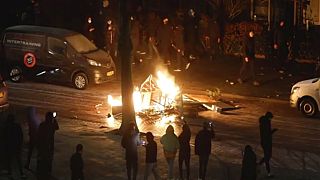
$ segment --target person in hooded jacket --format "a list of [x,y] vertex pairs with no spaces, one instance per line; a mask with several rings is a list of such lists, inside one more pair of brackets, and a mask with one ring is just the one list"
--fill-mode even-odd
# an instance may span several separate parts
[[273,118],[273,114],[270,112],[266,112],[266,113],[264,116],[260,117],[259,121],[260,133],[261,145],[264,153],[264,157],[260,160],[259,165],[260,165],[263,163],[265,163],[266,168],[268,175],[266,176],[270,177],[274,177],[273,176],[270,171],[270,166],[269,162],[272,156],[272,137],[273,133],[277,131],[279,129],[272,129],[271,124],[271,119]]
[[206,172],[207,166],[211,152],[211,142],[215,135],[213,127],[210,123],[206,122],[204,122],[203,125],[203,129],[198,132],[195,139],[195,154],[199,156],[199,178],[203,180],[205,180],[206,176]]
[[159,173],[157,167],[157,144],[154,140],[154,137],[152,133],[151,132],[147,132],[146,135],[147,140],[147,144],[143,145],[146,147],[146,169],[145,171],[144,180],[148,180],[148,178],[151,173],[152,172],[156,180],[160,180],[161,179],[159,175]]
[[78,144],[76,147],[76,151],[72,156],[70,159],[71,178],[71,180],[84,180],[83,168],[84,166],[83,160],[82,158],[83,146],[82,144]]
[[177,152],[180,147],[178,138],[177,137],[174,132],[174,129],[172,125],[169,125],[166,130],[166,134],[161,137],[160,142],[163,145],[164,155],[168,164],[168,179],[174,179],[174,160]]
[[59,126],[53,112],[47,112],[46,114],[45,121],[41,123],[38,130],[37,141],[38,156],[37,171],[38,175],[38,179],[45,179],[49,178],[52,171],[52,165],[54,153],[54,141],[55,131],[59,129]]
[[257,178],[257,158],[255,153],[250,145],[246,145],[245,148],[243,156],[242,164],[241,175],[241,180],[256,180]]
[[183,162],[185,163],[187,176],[186,177],[187,180],[189,180],[190,176],[190,150],[191,152],[190,144],[191,132],[188,124],[184,124],[182,129],[182,133],[178,136],[180,146],[179,153],[179,169],[180,179],[183,179],[183,170],[182,165],[183,167]]
[[27,118],[28,128],[29,140],[28,149],[28,153],[27,160],[25,166],[26,169],[30,169],[30,163],[32,155],[33,149],[35,148],[36,144],[37,132],[41,121],[40,120],[38,116],[37,117],[36,108],[34,107],[28,107],[28,113]]

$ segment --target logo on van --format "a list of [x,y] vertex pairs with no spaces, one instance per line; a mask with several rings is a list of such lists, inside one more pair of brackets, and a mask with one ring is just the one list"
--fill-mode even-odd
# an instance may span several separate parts
[[31,68],[35,66],[36,62],[36,58],[34,54],[32,53],[26,53],[24,56],[24,65],[29,68]]

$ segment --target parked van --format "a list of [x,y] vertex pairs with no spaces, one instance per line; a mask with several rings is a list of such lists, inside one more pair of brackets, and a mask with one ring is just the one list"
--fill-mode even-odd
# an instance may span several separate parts
[[1,36],[2,60],[11,81],[16,82],[22,81],[24,77],[35,78],[40,78],[49,81],[63,82],[72,83],[73,86],[78,89],[85,89],[88,85],[90,83],[98,84],[115,79],[115,65],[110,55],[106,52],[97,48],[94,44],[81,34],[76,32],[64,29],[50,27],[23,25],[6,28]]
[[313,79],[306,80],[298,82],[294,85],[293,86],[291,90],[290,103],[291,107],[294,107],[301,111],[305,116],[310,117],[314,116],[318,113],[320,105],[320,83],[319,78],[315,78]]

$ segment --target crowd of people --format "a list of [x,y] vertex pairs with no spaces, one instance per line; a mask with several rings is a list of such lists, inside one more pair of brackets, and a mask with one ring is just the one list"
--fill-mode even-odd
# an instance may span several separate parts
[[[138,146],[144,146],[146,150],[144,180],[148,179],[151,173],[153,173],[155,179],[159,180],[161,177],[157,168],[157,144],[154,140],[153,132],[147,132],[146,135],[147,142],[141,140],[140,134],[136,130],[136,125],[133,123],[129,125],[127,130],[122,139],[121,144],[125,151],[125,155],[128,180],[133,180],[137,179],[138,169]],[[178,137],[175,133],[172,124],[167,127],[166,132],[160,139],[163,149],[163,153],[168,167],[166,180],[176,179],[174,171],[174,162],[177,155],[178,154],[179,179],[190,179],[190,168],[191,146],[190,147],[191,131],[189,126],[186,122],[182,128],[182,132]],[[246,145],[243,154],[241,176],[240,180],[257,180],[257,166],[264,163],[267,171],[267,176],[272,178],[273,176],[270,169],[270,160],[272,156],[272,135],[278,129],[272,129],[271,124],[271,120],[273,116],[272,112],[268,112],[259,118],[259,124],[261,143],[264,155],[262,159],[257,163],[257,157],[253,149],[250,145]],[[198,178],[202,180],[206,180],[207,168],[212,148],[212,141],[215,137],[214,127],[212,122],[203,122],[203,129],[198,132],[195,138],[194,149],[195,154],[199,157]],[[183,166],[185,165],[186,172],[184,175]]]
[[[183,69],[185,61],[187,61],[191,57],[204,55],[212,60],[219,53],[220,39],[220,28],[215,18],[204,14],[198,16],[192,9],[187,13],[178,12],[173,16],[165,16],[152,11],[146,14],[148,16],[132,16],[130,23],[130,36],[132,44],[132,59],[134,63],[138,63],[141,58],[139,52],[146,51],[147,56],[147,60],[155,61],[155,63],[163,63],[168,65],[172,65],[173,68],[178,71]],[[120,32],[117,24],[108,20],[105,36],[106,38],[106,44],[105,48],[110,51],[112,56],[116,58],[117,52],[117,40]]]
[[[130,26],[130,36],[132,44],[132,59],[133,63],[139,63],[143,59],[149,60],[152,63],[157,65],[162,64],[168,65],[176,71],[181,71],[187,68],[187,64],[191,62],[193,58],[200,57],[203,59],[213,60],[223,53],[223,44],[222,39],[221,26],[217,21],[215,17],[211,17],[205,14],[197,14],[191,9],[186,13],[182,13],[178,11],[174,16],[161,16],[155,12],[149,12],[146,17],[131,17]],[[278,25],[274,29],[272,35],[266,41],[272,44],[272,49],[265,49],[265,53],[273,65],[274,69],[282,74],[290,76],[294,73],[294,61],[289,60],[295,58],[291,52],[295,51],[294,48],[295,39],[290,39],[287,26],[284,20],[281,20]],[[243,52],[241,52],[243,61],[239,74],[238,82],[241,84],[251,79],[254,86],[259,86],[260,84],[256,78],[255,66],[256,44],[256,32],[248,27],[243,37],[242,46]],[[114,23],[110,23],[106,35],[106,48],[116,59],[117,53],[117,38],[119,34],[117,25]],[[145,52],[145,56],[140,54]]]
[[[52,167],[54,156],[55,132],[59,130],[59,126],[58,122],[56,118],[56,112],[47,112],[45,115],[45,120],[41,121],[36,111],[36,107],[29,107],[26,118],[28,127],[28,148],[26,160],[25,164],[23,167],[22,157],[23,141],[24,143],[23,135],[23,131],[21,125],[17,121],[14,114],[9,114],[5,122],[3,134],[4,140],[4,164],[10,178],[13,178],[12,170],[15,168],[19,168],[20,178],[23,179],[27,178],[24,169],[31,170],[30,164],[32,156],[34,153],[35,148],[37,153],[36,155],[37,159],[36,174],[38,180],[46,180],[51,179]],[[76,147],[76,153],[72,155],[70,160],[71,178],[73,180],[83,180],[84,178],[82,168],[83,170],[83,163],[81,155],[83,147],[80,143]]]
[[[279,73],[289,75],[287,76],[292,76],[294,70],[293,65],[294,61],[290,61],[289,56],[289,49],[291,49],[290,40],[285,25],[285,21],[280,21],[278,26],[275,30],[273,38],[273,46],[272,53],[274,57],[270,58],[273,60],[273,65],[274,69],[278,71]],[[253,29],[249,29],[245,34],[243,41],[243,53],[242,64],[237,81],[241,84],[251,79],[254,86],[258,86],[261,84],[257,80],[255,74],[255,62],[256,48],[255,43],[256,45],[255,33]],[[295,57],[290,57],[293,59]]]
[[[59,128],[55,112],[47,112],[43,122],[39,118],[34,107],[29,107],[27,119],[29,134],[28,152],[24,168],[31,171],[30,163],[34,148],[37,150],[37,164],[36,175],[38,180],[46,180],[51,179],[52,168],[52,164],[54,157],[54,141],[55,133]],[[159,173],[157,165],[157,158],[158,154],[157,143],[154,139],[154,135],[150,132],[145,133],[146,141],[142,140],[143,138],[137,130],[135,123],[130,123],[128,128],[124,133],[121,140],[121,145],[125,150],[125,156],[128,180],[137,179],[138,169],[138,160],[139,158],[138,147],[141,146],[145,147],[145,164],[144,179],[147,180],[152,173],[156,179],[164,178]],[[178,156],[179,179],[190,179],[190,167],[191,147],[190,143],[191,137],[191,129],[185,120],[181,134],[177,136],[172,125],[168,125],[165,133],[160,139],[163,149],[163,154],[167,163],[167,179],[176,179],[174,166],[176,157]],[[257,165],[265,164],[268,177],[273,177],[270,168],[270,162],[272,155],[272,135],[278,130],[272,128],[271,123],[273,116],[272,112],[265,112],[267,113],[259,118],[260,140],[263,153],[263,158],[258,162],[254,150],[250,145],[246,145],[243,154],[241,176],[241,180],[257,180]],[[4,134],[5,163],[9,176],[11,176],[12,170],[17,165],[21,178],[26,178],[22,164],[23,132],[20,123],[16,122],[14,114],[9,114],[5,123]],[[196,134],[194,145],[194,153],[199,157],[198,168],[198,177],[202,180],[206,180],[207,169],[210,156],[212,149],[212,141],[215,137],[214,125],[210,122],[203,122],[203,128]],[[82,158],[83,144],[77,144],[75,150],[70,159],[70,176],[72,180],[83,180],[85,176],[84,169],[84,162]],[[183,166],[185,166],[185,174]]]

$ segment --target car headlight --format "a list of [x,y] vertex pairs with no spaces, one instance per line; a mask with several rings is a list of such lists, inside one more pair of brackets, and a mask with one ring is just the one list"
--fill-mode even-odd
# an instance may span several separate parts
[[299,89],[301,87],[294,87],[291,92],[291,94],[292,94],[296,93]]
[[101,66],[101,63],[98,63],[97,61],[89,59],[87,59],[88,63],[93,66]]

